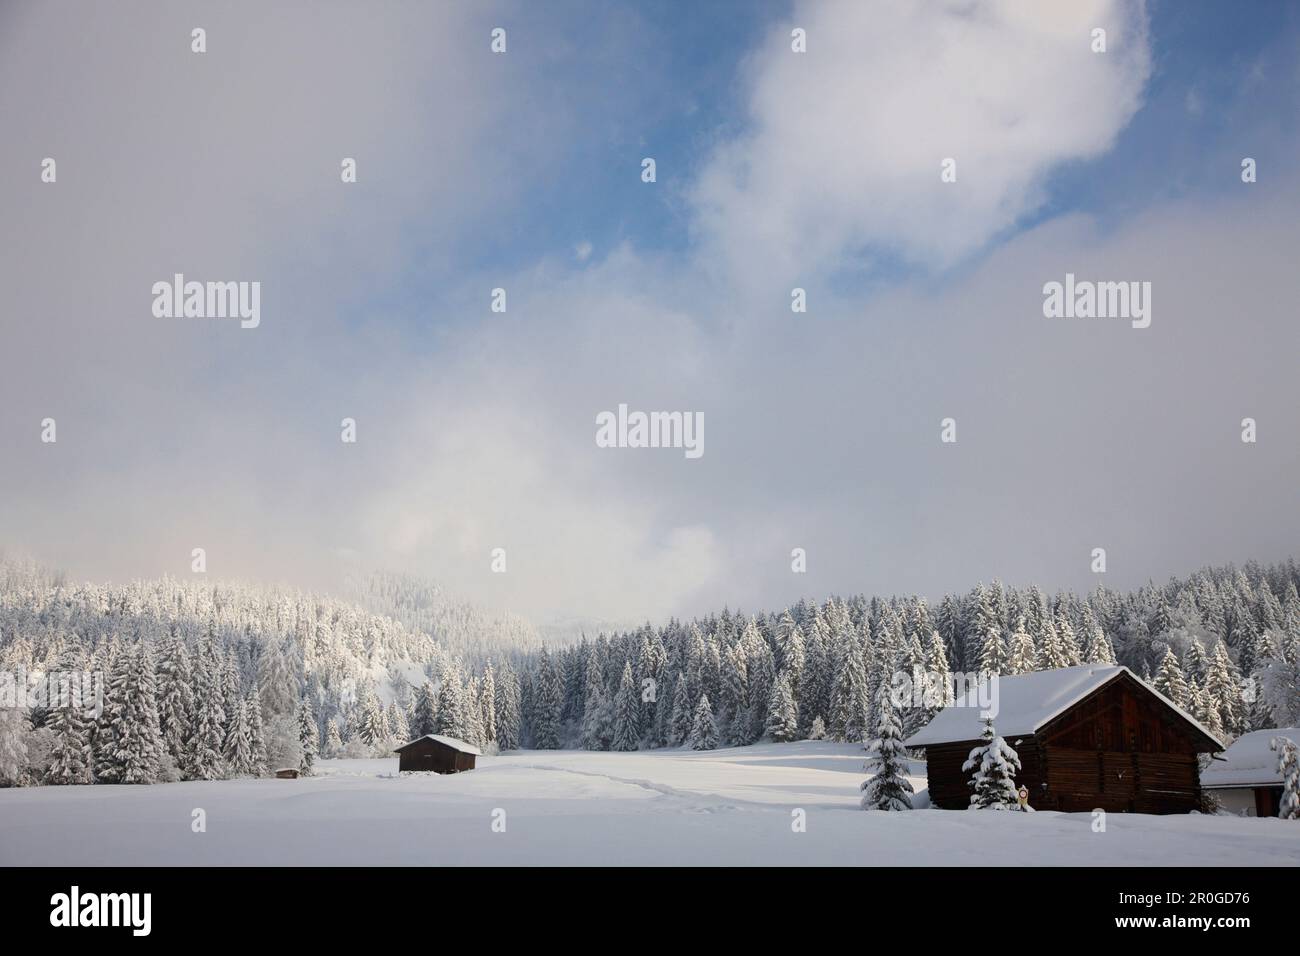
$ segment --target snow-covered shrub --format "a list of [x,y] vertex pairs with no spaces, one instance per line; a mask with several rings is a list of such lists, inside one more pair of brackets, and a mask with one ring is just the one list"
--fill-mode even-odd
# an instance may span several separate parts
[[1286,737],[1280,736],[1271,739],[1270,748],[1278,753],[1278,770],[1283,782],[1283,792],[1280,804],[1279,817],[1283,819],[1296,820],[1300,819],[1300,753],[1295,742]]
[[992,716],[985,716],[981,746],[972,750],[962,769],[975,772],[970,784],[973,790],[969,809],[989,809],[1002,810],[1018,808],[1017,789],[1014,782],[1014,772],[1021,770],[1021,763],[1015,751],[995,732]]

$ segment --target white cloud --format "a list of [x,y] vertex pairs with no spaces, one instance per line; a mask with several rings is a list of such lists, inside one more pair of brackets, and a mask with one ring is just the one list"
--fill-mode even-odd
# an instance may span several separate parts
[[[757,276],[791,278],[864,263],[863,252],[884,251],[927,266],[944,266],[976,249],[1043,202],[1045,175],[1062,162],[1096,156],[1107,149],[1138,108],[1150,68],[1143,7],[1114,0],[1075,2],[936,0],[890,3],[804,1],[752,56],[749,65],[749,129],[720,147],[693,192],[700,240],[740,283]],[[788,34],[794,25],[807,29],[808,53],[791,53]],[[1094,54],[1089,47],[1094,26],[1107,29],[1108,52]],[[957,162],[957,183],[940,182],[941,162],[950,156]]]

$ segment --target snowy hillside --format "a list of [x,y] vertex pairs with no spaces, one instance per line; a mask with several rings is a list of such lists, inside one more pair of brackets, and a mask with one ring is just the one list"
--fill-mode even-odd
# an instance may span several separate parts
[[[190,864],[195,865],[261,864],[600,864],[621,865],[762,864],[923,865],[1300,865],[1300,829],[1287,821],[1203,816],[1110,815],[1105,833],[1094,832],[1091,814],[974,813],[932,810],[896,814],[857,811],[864,754],[860,746],[809,741],[698,752],[671,750],[635,753],[525,752],[481,758],[477,771],[450,776],[396,774],[397,759],[321,761],[317,778],[190,782],[148,787],[39,788],[0,790],[0,865]],[[207,831],[193,832],[195,810],[202,809]],[[796,832],[796,809],[806,812],[806,831]]]

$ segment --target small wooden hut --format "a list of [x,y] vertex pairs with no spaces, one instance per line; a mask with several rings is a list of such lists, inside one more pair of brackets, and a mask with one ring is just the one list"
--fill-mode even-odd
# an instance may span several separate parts
[[474,769],[476,757],[483,753],[478,747],[455,738],[437,734],[428,734],[406,744],[395,751],[399,756],[399,772],[422,772],[455,773]]
[[[1023,766],[1015,782],[1028,788],[1032,808],[1086,812],[1098,808],[1113,812],[1176,813],[1199,808],[1201,797],[1198,756],[1223,750],[1225,745],[1190,716],[1123,666],[1086,665],[998,678],[993,720],[995,730],[1017,753]],[[978,743],[983,727],[981,707],[973,690],[905,741],[907,747],[926,749],[930,799],[937,808],[960,809],[969,806],[971,774],[961,768]]]
[[282,779],[297,779],[300,775],[300,771],[296,768],[280,768],[275,771],[275,777]]

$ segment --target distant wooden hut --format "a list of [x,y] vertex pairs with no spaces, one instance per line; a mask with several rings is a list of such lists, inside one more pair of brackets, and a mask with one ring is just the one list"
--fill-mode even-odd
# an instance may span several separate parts
[[[1173,813],[1197,809],[1201,801],[1198,754],[1221,751],[1225,746],[1194,719],[1123,666],[1085,665],[999,678],[994,728],[1017,753],[1023,766],[1015,782],[1028,788],[1032,808],[1078,812],[1099,808],[1114,812]],[[904,743],[926,751],[931,804],[950,810],[969,806],[971,774],[961,769],[982,733],[981,709],[972,693],[965,698],[966,706],[949,706]]]
[[1202,786],[1216,796],[1225,810],[1245,816],[1276,817],[1279,813],[1283,788],[1282,778],[1278,770],[1278,754],[1269,747],[1273,738],[1284,737],[1300,744],[1300,727],[1260,730],[1245,734],[1233,742],[1220,759],[1216,759],[1202,774]]
[[275,771],[275,777],[282,779],[297,779],[300,775],[300,771],[295,768],[282,768]]
[[479,748],[462,740],[438,734],[429,734],[408,743],[394,751],[399,755],[399,772],[422,772],[455,773],[475,769],[476,757],[483,753]]

